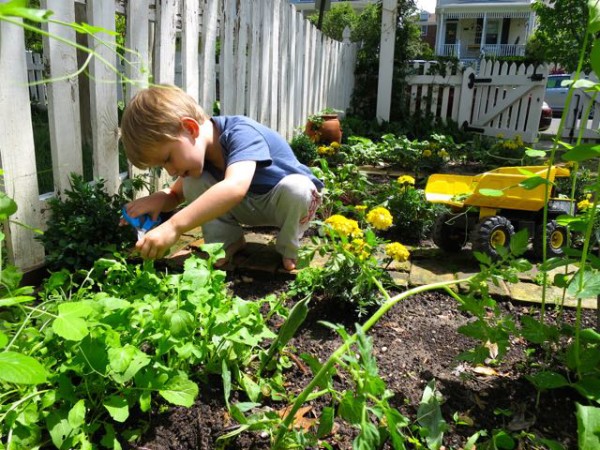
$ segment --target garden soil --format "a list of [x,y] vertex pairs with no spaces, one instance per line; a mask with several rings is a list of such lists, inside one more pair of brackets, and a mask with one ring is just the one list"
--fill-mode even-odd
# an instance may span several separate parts
[[[369,334],[373,339],[373,353],[377,359],[380,375],[394,394],[391,403],[414,424],[423,389],[432,379],[443,396],[442,413],[449,427],[443,441],[446,449],[461,449],[471,435],[480,430],[505,430],[559,441],[567,449],[577,449],[577,426],[575,416],[575,402],[582,401],[573,390],[562,389],[544,392],[540,395],[524,377],[538,365],[540,352],[526,354],[524,342],[512,340],[510,350],[498,365],[477,369],[456,359],[460,353],[473,347],[476,343],[459,333],[458,328],[472,320],[469,315],[460,311],[455,300],[442,292],[430,292],[411,297],[395,306],[374,327]],[[224,403],[220,379],[214,379],[202,386],[197,400],[192,408],[165,406],[142,419],[147,429],[140,442],[130,448],[139,450],[146,449],[269,449],[270,440],[266,434],[247,432],[220,448],[216,438],[237,428],[237,424],[230,418]],[[312,299],[308,316],[289,345],[296,356],[306,352],[323,362],[342,343],[338,335],[318,321],[325,321],[342,324],[351,332],[358,318],[349,313],[350,307]],[[288,288],[289,277],[271,274],[251,276],[233,272],[228,274],[231,293],[246,299],[257,299],[272,293],[282,293]],[[298,394],[313,376],[299,358],[285,374],[289,393]],[[324,440],[334,449],[351,449],[358,430],[337,421],[333,434]],[[504,300],[500,304],[501,309],[517,318],[524,314],[537,316],[538,305],[518,304]],[[305,419],[318,419],[321,409],[328,405],[329,397],[307,403]],[[334,380],[338,389],[353,389],[351,382],[342,374]],[[584,311],[583,322],[585,327],[595,326],[595,311]],[[542,448],[524,437],[515,448],[526,449]],[[567,321],[574,321],[575,311],[567,310]],[[545,313],[552,321],[558,313],[551,309]],[[382,448],[391,449],[391,443],[386,443]],[[286,405],[270,405],[276,409]],[[244,401],[242,397],[231,401]]]

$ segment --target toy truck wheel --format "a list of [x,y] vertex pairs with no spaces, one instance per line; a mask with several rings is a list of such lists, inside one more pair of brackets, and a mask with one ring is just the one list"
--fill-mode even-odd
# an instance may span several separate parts
[[501,216],[492,216],[481,220],[476,226],[471,237],[472,245],[472,250],[479,252],[486,253],[494,259],[500,258],[496,248],[503,247],[508,248],[512,236],[515,232],[514,228],[510,221],[505,217]]
[[[564,255],[564,247],[567,243],[567,228],[559,225],[553,220],[546,224],[546,253],[547,257],[558,257]],[[539,225],[536,230],[536,234],[533,241],[533,245],[535,256],[541,259],[543,256],[543,225]]]
[[466,242],[466,225],[463,220],[461,220],[450,213],[445,213],[437,217],[434,225],[432,237],[435,244],[444,251],[449,252],[456,252],[460,251]]

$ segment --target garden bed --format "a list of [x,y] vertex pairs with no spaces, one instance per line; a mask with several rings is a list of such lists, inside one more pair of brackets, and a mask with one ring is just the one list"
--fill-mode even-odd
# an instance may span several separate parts
[[[531,436],[559,441],[567,450],[577,448],[577,426],[575,418],[575,401],[580,401],[572,389],[557,389],[542,393],[537,404],[537,391],[525,377],[541,363],[538,351],[526,356],[524,342],[512,340],[510,350],[499,364],[477,368],[456,359],[459,354],[474,346],[475,342],[456,330],[471,320],[469,315],[459,311],[456,300],[440,292],[431,292],[411,297],[395,306],[374,327],[369,334],[373,337],[373,353],[376,357],[380,375],[394,394],[390,402],[415,424],[420,399],[428,382],[434,380],[443,397],[441,410],[448,427],[443,440],[445,448],[463,448],[469,437],[482,429],[490,433],[482,441],[490,439],[494,430],[506,430],[521,437],[520,448],[542,448],[533,443]],[[147,417],[148,429],[140,444],[130,447],[136,449],[207,449],[220,448],[216,442],[218,437],[235,429],[237,425],[230,417],[224,403],[220,380],[216,379],[204,386],[192,408],[171,407],[161,412],[154,411]],[[331,330],[323,326],[319,321],[342,323],[348,331],[354,328],[354,317],[338,304],[320,302],[314,299],[305,322],[290,343],[296,354],[308,353],[323,361],[341,344],[341,339]],[[229,278],[232,293],[248,299],[285,291],[290,280],[282,278],[251,278],[232,273]],[[288,393],[299,393],[313,377],[310,371],[299,359],[285,374]],[[358,431],[340,420],[332,434],[324,439],[333,449],[350,449]],[[231,449],[269,449],[270,441],[266,434],[246,432],[225,447]],[[517,319],[524,315],[537,315],[538,306],[501,302],[500,308]],[[302,424],[308,427],[317,418],[329,399],[325,398],[309,403]],[[593,327],[595,318],[595,311],[584,311],[583,327]],[[354,389],[347,378],[340,376],[334,378],[338,388]],[[574,322],[574,311],[566,310],[567,322]],[[285,405],[272,404],[272,408],[279,409]],[[393,448],[389,442],[382,448]],[[553,311],[546,314],[552,320]]]

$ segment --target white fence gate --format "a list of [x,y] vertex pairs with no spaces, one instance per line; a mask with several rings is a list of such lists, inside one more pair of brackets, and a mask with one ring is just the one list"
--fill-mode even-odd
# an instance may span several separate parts
[[[507,139],[518,135],[526,142],[534,142],[538,135],[538,130],[548,71],[546,66],[537,67],[497,62],[483,61],[477,73],[473,68],[454,68],[448,66],[440,71],[436,63],[415,63],[414,68],[418,73],[407,78],[410,91],[410,113],[418,111],[427,112],[436,117],[454,120],[465,130],[478,132],[490,136],[502,135]],[[433,70],[439,74],[428,74]]]
[[[597,92],[586,92],[584,88],[577,88],[574,91],[565,119],[562,138],[565,142],[574,143],[580,135],[584,141],[600,141],[600,99]],[[586,78],[597,83],[598,79],[595,73],[590,73]],[[587,110],[591,112],[587,116]]]
[[[42,0],[42,7],[54,11],[54,17],[68,23],[80,21],[114,31],[116,13],[126,14],[125,46],[137,52],[128,58],[127,75],[141,83],[128,86],[127,99],[151,78],[156,83],[175,83],[175,50],[180,46],[182,54],[182,88],[192,95],[210,113],[219,88],[221,114],[245,114],[273,128],[288,138],[307,116],[327,106],[343,110],[348,106],[353,86],[356,49],[354,45],[326,39],[285,0],[104,0]],[[48,103],[55,193],[69,188],[69,173],[82,173],[82,145],[80,105],[89,103],[93,149],[93,178],[104,178],[109,192],[115,192],[119,186],[118,153],[117,75],[98,59],[92,58],[89,67],[89,98],[80,97],[80,82],[74,74],[79,68],[76,49],[53,39],[44,41],[44,63],[48,70],[48,76],[60,80],[48,85]],[[23,29],[15,25],[0,21],[0,160],[4,175],[4,190],[20,205],[13,221],[44,229],[46,206],[38,191]],[[44,260],[43,249],[31,230],[11,223],[3,224],[10,260],[25,271],[41,266]],[[112,64],[116,64],[115,52],[91,38],[87,44]],[[77,39],[74,30],[49,22],[45,27],[48,31],[71,41]],[[216,59],[216,43],[219,38],[221,46],[219,61],[219,87],[215,83]],[[113,44],[115,36],[100,32],[103,41]]]

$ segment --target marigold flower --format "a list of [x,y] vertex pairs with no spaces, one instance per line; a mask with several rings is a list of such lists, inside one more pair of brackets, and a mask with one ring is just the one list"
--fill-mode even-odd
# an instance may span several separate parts
[[580,210],[584,210],[589,208],[593,205],[592,204],[587,198],[577,203],[577,208]]
[[386,255],[390,257],[399,262],[403,262],[408,260],[410,254],[408,250],[405,246],[398,242],[393,242],[385,246],[385,251]]
[[362,236],[362,231],[358,226],[357,221],[347,218],[341,215],[333,215],[325,220],[325,223],[331,227],[335,231],[339,234],[346,237],[350,236],[355,237]]
[[377,207],[368,212],[366,218],[367,222],[371,224],[375,228],[381,230],[385,230],[389,228],[393,223],[393,219],[391,214],[386,208],[382,207]]
[[415,179],[411,176],[407,175],[403,175],[399,177],[398,176],[397,182],[398,184],[403,185],[415,185]]
[[432,153],[430,149],[425,149],[423,152],[423,156],[426,157],[431,157],[432,155]]
[[331,141],[330,147],[336,150],[340,148],[341,146],[341,144],[336,141],[332,142]]
[[356,205],[355,208],[356,211],[361,212],[365,211],[367,209],[367,205]]
[[442,149],[438,152],[438,156],[442,158],[447,158],[449,157],[449,153],[444,149]]

